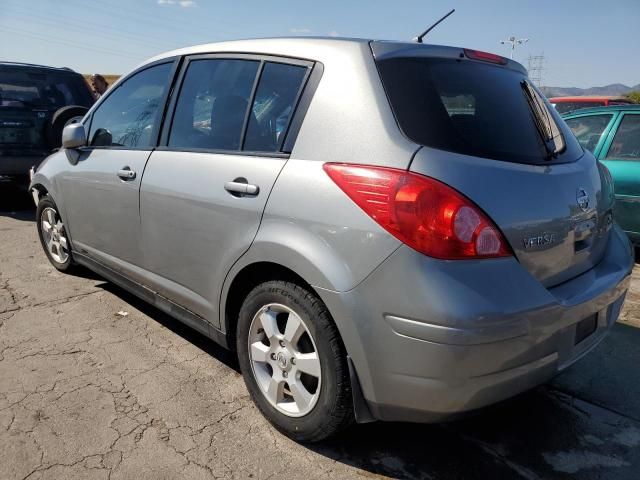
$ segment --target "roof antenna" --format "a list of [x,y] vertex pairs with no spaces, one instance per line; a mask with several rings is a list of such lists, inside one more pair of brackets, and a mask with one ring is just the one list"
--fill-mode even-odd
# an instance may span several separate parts
[[443,21],[448,17],[455,12],[455,9],[453,9],[450,11],[432,25],[420,35],[414,38],[413,41],[414,41],[421,44],[423,43],[422,39],[432,30]]

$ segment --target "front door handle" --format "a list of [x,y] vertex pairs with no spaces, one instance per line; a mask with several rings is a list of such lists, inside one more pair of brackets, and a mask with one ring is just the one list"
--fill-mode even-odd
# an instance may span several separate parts
[[130,169],[130,167],[123,167],[123,169],[118,170],[117,175],[119,177],[124,180],[131,180],[135,179],[136,175],[136,172]]
[[259,191],[259,187],[256,185],[250,184],[245,181],[238,181],[239,179],[235,179],[234,181],[226,182],[224,185],[225,190],[232,194],[254,196],[258,195]]

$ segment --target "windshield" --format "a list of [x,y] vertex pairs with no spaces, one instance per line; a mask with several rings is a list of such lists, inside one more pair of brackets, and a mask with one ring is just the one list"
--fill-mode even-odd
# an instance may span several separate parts
[[523,73],[504,67],[468,60],[422,57],[388,57],[377,62],[381,77],[399,126],[405,135],[418,144],[463,154],[512,162],[540,164],[551,162],[571,162],[582,156],[582,149],[557,113]]
[[0,70],[0,108],[35,108],[53,110],[69,105],[76,105],[89,107],[93,104],[93,99],[86,83],[80,75],[60,72],[33,72],[25,70]]

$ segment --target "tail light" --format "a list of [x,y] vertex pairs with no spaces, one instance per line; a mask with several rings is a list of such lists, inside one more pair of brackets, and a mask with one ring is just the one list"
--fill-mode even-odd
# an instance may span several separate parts
[[380,167],[327,163],[323,167],[331,179],[361,208],[380,225],[408,246],[426,255],[441,259],[462,259],[502,257],[511,255],[511,251],[502,235],[490,219],[472,202],[454,189],[432,178],[402,170]]
[[464,49],[464,53],[467,58],[497,64],[503,65],[507,64],[507,59],[501,56],[487,52],[469,49]]

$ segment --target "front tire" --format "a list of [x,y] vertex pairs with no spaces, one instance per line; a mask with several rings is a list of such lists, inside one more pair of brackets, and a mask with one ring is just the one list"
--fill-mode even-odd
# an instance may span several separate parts
[[57,206],[48,195],[42,198],[38,204],[36,215],[38,235],[42,246],[49,261],[58,271],[67,272],[72,268],[73,264],[70,243]]
[[251,397],[262,413],[277,429],[295,440],[313,442],[322,440],[340,431],[354,421],[348,369],[345,350],[336,328],[327,309],[318,297],[301,286],[286,281],[269,281],[259,285],[248,294],[240,310],[237,333],[237,348],[241,370]]

